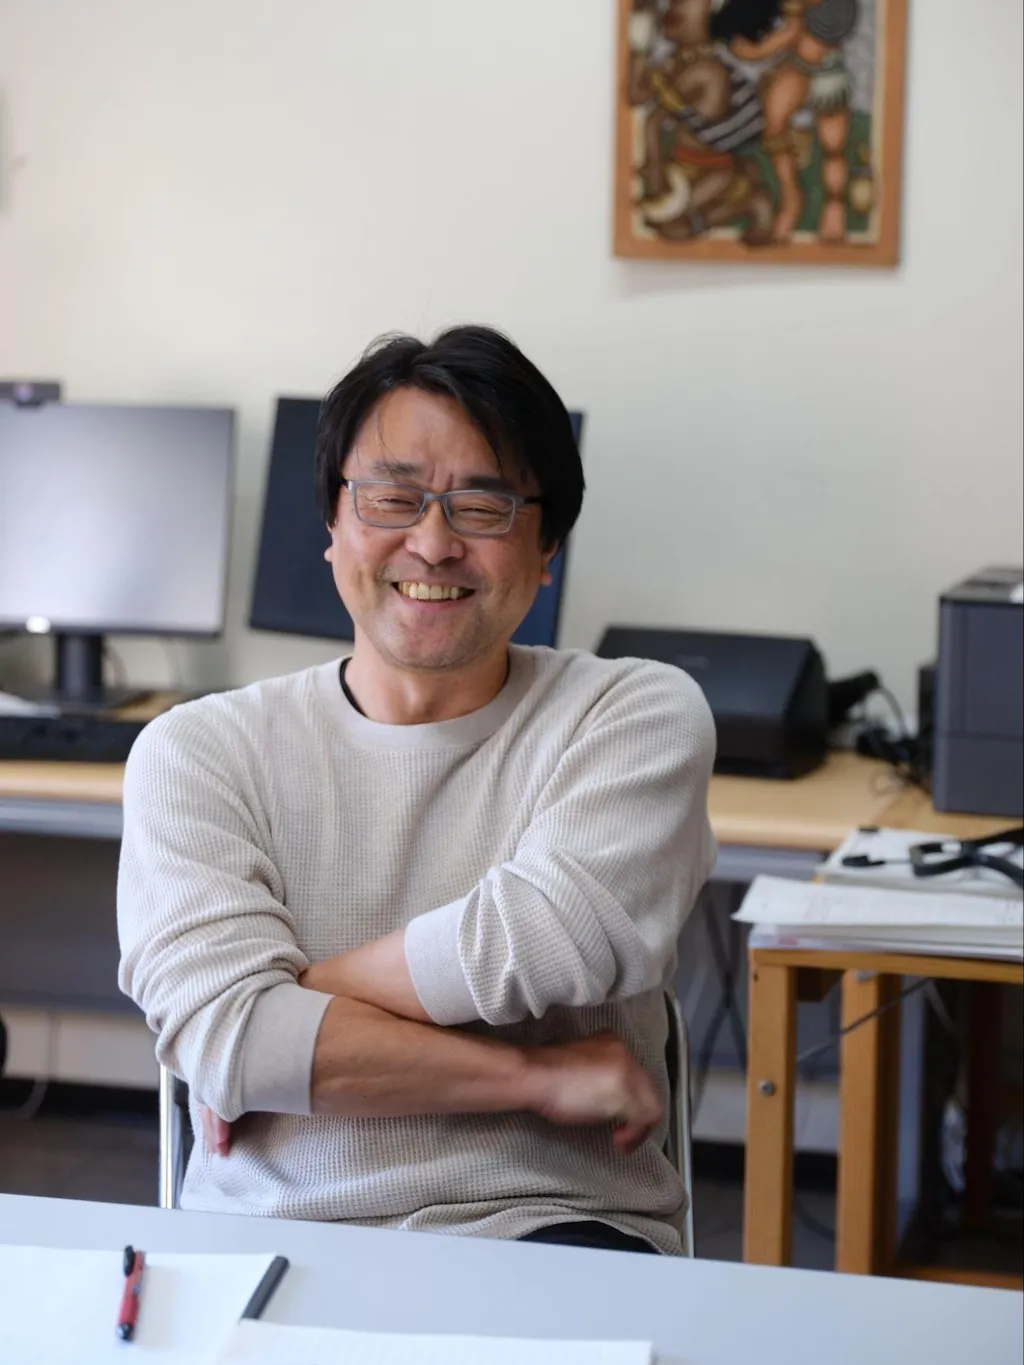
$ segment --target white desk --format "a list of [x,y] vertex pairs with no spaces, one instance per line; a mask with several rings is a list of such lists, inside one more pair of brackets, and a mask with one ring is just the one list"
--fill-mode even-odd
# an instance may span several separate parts
[[652,1339],[666,1365],[892,1365],[936,1361],[951,1365],[1020,1365],[1024,1346],[1022,1295],[1012,1292],[649,1256],[278,1220],[169,1212],[148,1208],[0,1195],[0,1242],[121,1249],[128,1242],[152,1251],[266,1251],[287,1255],[293,1265],[265,1316],[272,1321],[356,1329],[562,1338]]

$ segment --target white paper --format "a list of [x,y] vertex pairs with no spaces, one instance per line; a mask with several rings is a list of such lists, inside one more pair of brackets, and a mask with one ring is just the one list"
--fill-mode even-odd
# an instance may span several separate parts
[[653,1349],[650,1343],[549,1341],[443,1335],[434,1336],[382,1334],[304,1327],[294,1327],[262,1322],[239,1322],[215,1365],[652,1365]]
[[749,947],[781,950],[875,952],[890,954],[927,955],[954,955],[958,957],[1021,961],[1024,955],[1019,947],[1002,945],[990,946],[966,942],[955,944],[938,944],[918,938],[880,937],[876,930],[830,936],[813,929],[804,931],[770,926],[754,926],[749,939]]
[[1010,941],[1024,933],[1024,901],[948,893],[928,894],[830,884],[798,882],[770,876],[756,877],[735,918],[744,922],[799,927],[855,927],[892,926],[904,929],[930,928],[965,929],[1000,929]]
[[130,1344],[117,1339],[115,1328],[124,1285],[122,1254],[119,1250],[80,1250],[0,1245],[0,1362],[4,1365],[113,1365],[201,1365],[215,1358],[274,1257],[267,1255],[223,1255],[147,1253],[136,1332]]

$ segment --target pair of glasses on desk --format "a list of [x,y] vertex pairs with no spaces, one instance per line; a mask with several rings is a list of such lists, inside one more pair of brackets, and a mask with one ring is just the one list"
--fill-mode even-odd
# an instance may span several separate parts
[[936,878],[957,871],[974,868],[984,868],[1006,877],[1016,886],[1024,891],[1024,868],[1005,852],[996,853],[991,850],[1005,846],[1011,849],[1024,848],[1024,827],[1014,827],[979,839],[967,840],[952,839],[927,841],[910,846],[907,859],[889,859],[875,858],[868,854],[853,854],[842,859],[842,866],[852,868],[867,868],[909,863],[914,876],[920,878]]

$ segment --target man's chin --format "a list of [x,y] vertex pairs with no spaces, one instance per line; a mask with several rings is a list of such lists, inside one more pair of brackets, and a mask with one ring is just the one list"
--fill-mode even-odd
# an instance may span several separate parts
[[469,667],[479,660],[481,656],[478,652],[451,648],[447,649],[395,650],[391,652],[391,661],[396,667],[419,673],[445,673]]
[[378,642],[379,653],[394,667],[420,673],[441,673],[468,667],[483,657],[488,651],[477,642],[463,639],[431,640],[421,637],[411,637],[404,632],[391,632]]

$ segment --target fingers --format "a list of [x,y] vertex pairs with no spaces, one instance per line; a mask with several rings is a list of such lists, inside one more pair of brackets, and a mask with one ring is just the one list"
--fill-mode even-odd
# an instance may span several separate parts
[[204,1142],[207,1148],[212,1154],[225,1157],[229,1154],[231,1142],[231,1125],[205,1106],[201,1106],[200,1111],[201,1124]]
[[631,1106],[620,1115],[613,1129],[612,1138],[614,1148],[624,1156],[637,1151],[650,1136],[662,1117],[662,1107],[655,1090],[646,1074],[641,1074],[631,1096]]
[[612,1135],[613,1147],[622,1155],[630,1155],[639,1149],[652,1133],[654,1125],[649,1123],[644,1124],[628,1123],[619,1126],[614,1129]]

